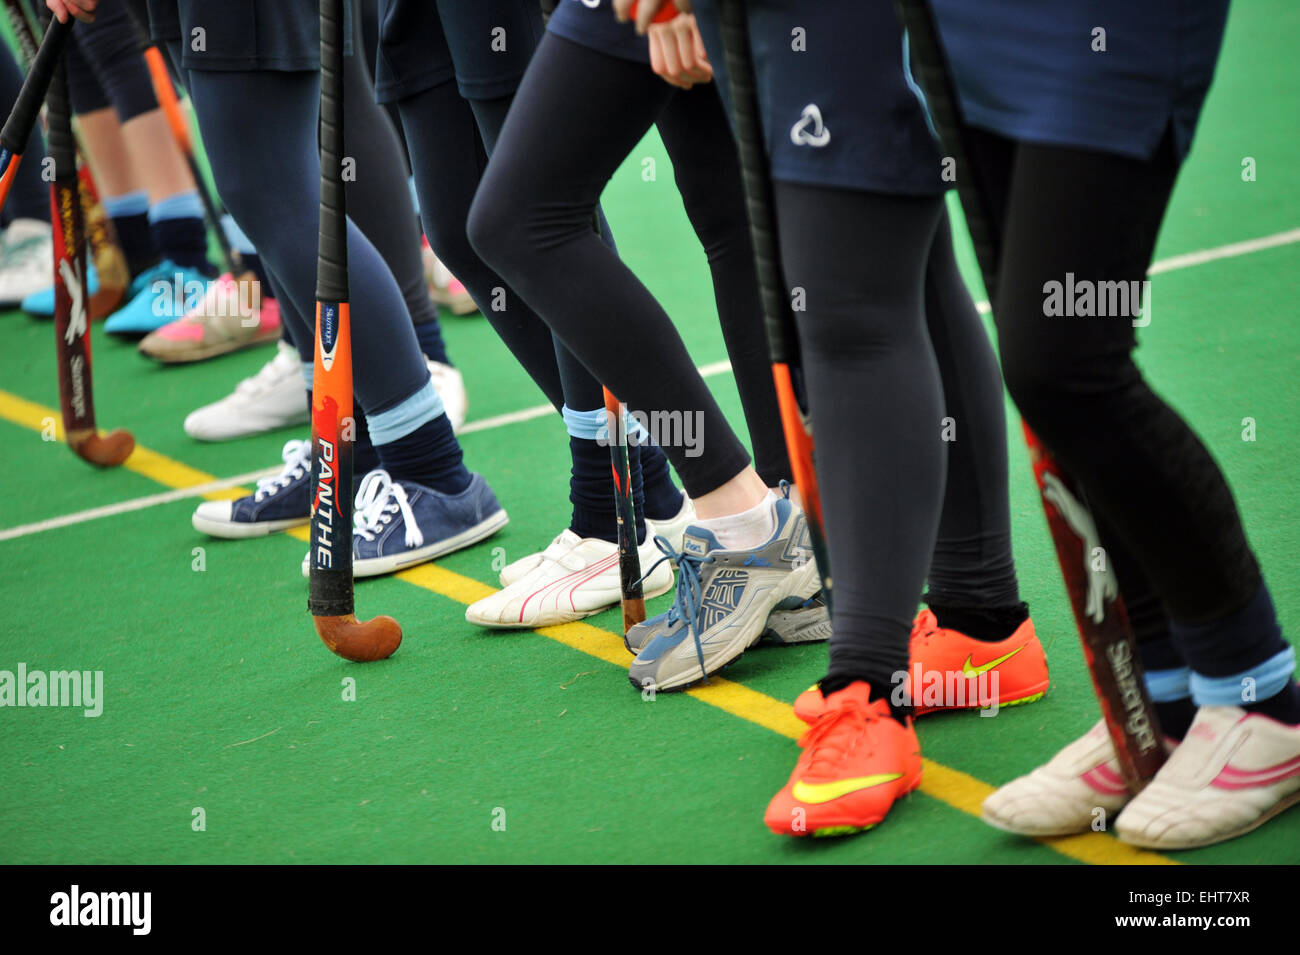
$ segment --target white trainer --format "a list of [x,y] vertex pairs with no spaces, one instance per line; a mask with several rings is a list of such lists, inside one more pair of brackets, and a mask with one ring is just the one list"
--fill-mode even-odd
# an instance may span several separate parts
[[1116,822],[1116,834],[1123,842],[1159,850],[1188,849],[1217,843],[1247,833],[1300,801],[1300,728],[1233,706],[1201,706],[1183,742],[1145,788],[1125,808]]
[[205,441],[224,441],[293,426],[300,426],[308,421],[306,390],[300,359],[295,349],[282,341],[277,344],[276,355],[254,375],[239,382],[232,394],[214,403],[201,407],[186,417],[183,428],[190,437]]
[[49,223],[36,219],[20,218],[14,220],[0,235],[0,309],[17,308],[23,299],[50,286],[52,273],[52,230]]
[[1001,830],[1033,837],[1060,836],[1088,832],[1099,818],[1107,827],[1111,817],[1128,803],[1131,797],[1122,775],[1116,754],[1104,721],[1098,721],[1086,734],[1065,747],[1046,764],[1002,786],[984,800],[982,811],[984,821]]
[[426,358],[426,364],[429,370],[434,389],[442,399],[445,411],[454,431],[459,431],[465,421],[468,405],[468,399],[462,375],[459,370],[452,366]]
[[[680,551],[685,530],[695,518],[695,511],[690,498],[683,494],[683,505],[677,515],[668,521],[655,522],[647,520],[647,543],[651,542],[656,535],[667,538],[675,551]],[[543,560],[544,552],[536,552],[520,558],[506,565],[499,573],[499,580],[503,588],[507,588],[537,568]],[[662,556],[657,550],[651,549],[651,562],[658,560]]]
[[[489,628],[532,628],[574,621],[590,616],[619,603],[621,592],[617,545],[600,539],[582,538],[566,528],[537,558],[534,567],[505,588],[468,606],[465,618],[472,623]],[[662,562],[643,582],[644,597],[651,598],[665,593],[673,587],[673,573],[667,562]],[[637,550],[643,568],[649,568],[660,555],[651,538]]]
[[682,549],[683,541],[686,528],[696,521],[696,513],[690,497],[683,492],[683,501],[679,512],[673,517],[667,520],[648,522],[653,528],[647,533],[651,536],[659,535],[667,539],[675,553]]

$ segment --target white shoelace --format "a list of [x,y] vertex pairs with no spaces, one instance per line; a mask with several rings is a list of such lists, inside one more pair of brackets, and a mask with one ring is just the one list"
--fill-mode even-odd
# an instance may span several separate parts
[[258,482],[254,500],[259,502],[264,498],[287,486],[294,481],[310,473],[311,461],[311,442],[302,440],[291,440],[284,445],[282,451],[283,469],[278,476],[260,479]]
[[404,488],[393,481],[386,470],[377,469],[369,472],[363,479],[355,497],[354,532],[367,541],[372,540],[392,519],[393,515],[400,513],[405,526],[405,545],[411,548],[423,546],[423,536],[415,520]]

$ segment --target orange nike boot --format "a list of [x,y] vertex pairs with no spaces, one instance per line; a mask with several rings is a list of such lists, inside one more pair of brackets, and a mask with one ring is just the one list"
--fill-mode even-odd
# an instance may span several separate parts
[[[940,628],[932,611],[924,608],[915,619],[910,640],[910,667],[907,678],[907,692],[916,717],[944,710],[979,708],[1001,707],[1033,702],[1043,697],[1050,684],[1044,649],[1036,635],[1032,619],[1027,618],[1010,636],[1000,641],[981,641],[954,630]],[[825,705],[819,687],[815,685],[799,695],[794,704],[795,715],[810,725]]]
[[904,726],[891,716],[886,700],[869,701],[870,686],[859,680],[827,697],[819,715],[799,742],[804,749],[786,786],[771,800],[763,820],[775,834],[818,837],[845,835],[870,829],[881,822],[897,799],[919,787],[922,775],[921,751],[910,717]]

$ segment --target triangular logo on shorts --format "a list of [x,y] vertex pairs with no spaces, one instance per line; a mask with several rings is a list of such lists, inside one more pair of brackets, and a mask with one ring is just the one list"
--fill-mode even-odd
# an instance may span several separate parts
[[818,148],[826,146],[831,138],[829,130],[824,125],[819,107],[814,104],[809,104],[803,108],[801,119],[793,125],[790,135],[792,142],[796,145],[807,145]]

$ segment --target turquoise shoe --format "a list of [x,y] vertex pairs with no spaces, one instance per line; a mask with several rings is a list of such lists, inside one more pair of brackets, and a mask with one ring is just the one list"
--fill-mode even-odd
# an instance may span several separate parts
[[126,303],[107,319],[104,328],[108,334],[145,335],[183,316],[203,301],[210,278],[196,269],[181,266],[169,260],[165,260],[141,272],[132,282]]
[[[23,298],[20,304],[22,310],[35,318],[52,319],[55,305],[53,284]],[[98,292],[99,284],[97,272],[93,264],[88,264],[87,274],[88,296],[93,296]]]

